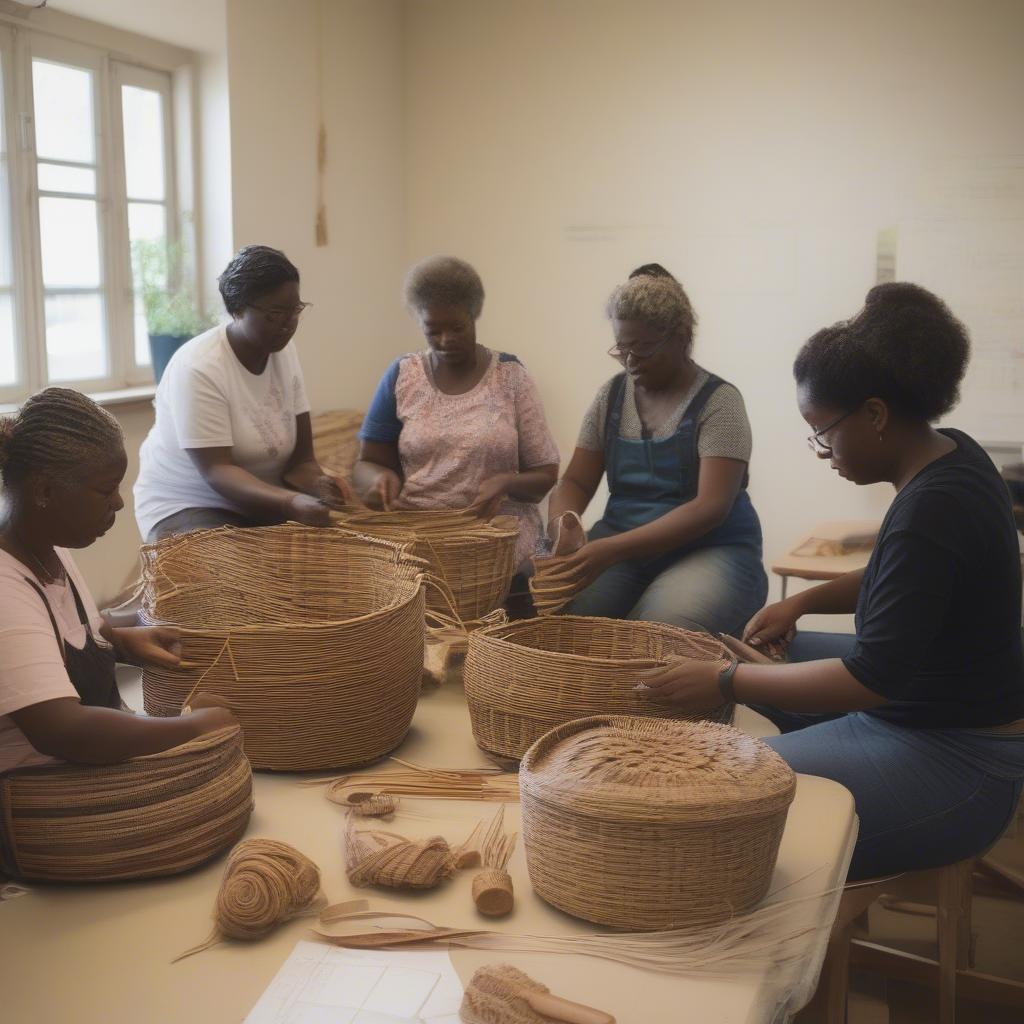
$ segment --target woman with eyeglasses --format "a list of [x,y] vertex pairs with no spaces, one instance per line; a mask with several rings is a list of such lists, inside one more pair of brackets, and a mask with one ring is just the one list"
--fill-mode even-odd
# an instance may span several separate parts
[[360,433],[361,450],[352,481],[368,506],[381,509],[475,508],[484,519],[502,513],[519,518],[520,530],[516,554],[520,577],[513,581],[513,595],[525,593],[523,578],[543,532],[538,505],[557,479],[559,458],[535,383],[516,356],[489,349],[477,341],[476,323],[483,309],[484,287],[475,269],[463,259],[435,255],[411,267],[404,282],[404,298],[428,345],[425,350],[397,358],[381,378]]
[[[848,877],[858,879],[953,863],[982,851],[999,837],[1015,811],[1024,776],[1024,654],[1021,631],[1021,575],[1017,537],[1008,490],[985,451],[964,432],[931,425],[955,406],[970,352],[966,330],[940,299],[917,285],[895,283],[874,287],[856,317],[820,331],[805,344],[794,364],[799,410],[812,429],[811,447],[835,471],[856,485],[886,482],[896,489],[867,567],[789,597],[756,613],[743,634],[754,647],[791,636],[790,664],[682,663],[647,677],[642,693],[659,704],[694,712],[733,699],[753,706],[777,724],[784,734],[767,741],[799,772],[828,777],[841,783],[854,794],[861,828]],[[796,632],[798,619],[809,614],[855,613],[856,635]]]
[[570,614],[659,621],[694,629],[737,634],[767,596],[760,523],[746,490],[752,435],[740,391],[695,363],[691,355],[697,319],[684,289],[668,271],[654,263],[639,268],[612,295],[607,306],[616,342],[610,353],[625,369],[602,386],[585,416],[571,463],[549,501],[549,534],[554,538],[559,517],[568,510],[583,514],[606,474],[610,495],[602,518],[589,532],[587,544],[556,567],[566,581],[584,587],[564,611]]
[[226,525],[251,526],[294,521],[313,526],[328,526],[330,510],[351,499],[347,484],[323,470],[314,456],[309,405],[297,353],[291,342],[307,304],[300,299],[298,271],[281,251],[253,244],[238,251],[219,279],[219,288],[230,320],[185,343],[173,356],[156,391],[156,420],[140,451],[140,471],[134,489],[136,518],[143,538],[149,543],[170,535]]

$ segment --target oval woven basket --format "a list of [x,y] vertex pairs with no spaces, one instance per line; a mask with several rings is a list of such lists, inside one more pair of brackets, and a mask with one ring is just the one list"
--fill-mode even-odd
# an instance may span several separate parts
[[391,752],[404,740],[418,701],[424,654],[423,563],[398,543],[339,532],[291,525],[253,529],[224,528],[174,537],[143,549],[145,592],[142,617],[151,622],[170,622],[182,627],[183,669],[145,668],[143,678],[145,710],[154,715],[175,715],[194,693],[208,694],[233,710],[244,728],[246,752],[254,768],[277,770],[321,770],[366,764]]
[[[412,545],[412,552],[428,564],[430,573],[449,589],[458,619],[464,623],[479,619],[502,605],[507,597],[516,568],[515,552],[519,529],[515,517],[501,516],[488,522],[465,510],[420,510],[377,512],[364,509],[345,513],[337,518],[338,526],[344,530]],[[447,597],[434,588],[428,588],[426,598],[427,608],[449,616],[454,610]]]
[[621,716],[599,716],[570,722],[544,735],[524,756],[520,771],[523,839],[532,886],[543,899],[567,913],[599,924],[632,930],[662,930],[716,922],[750,910],[766,895],[795,787],[794,771],[768,746],[727,725],[643,719]]
[[0,777],[0,870],[26,880],[78,882],[140,879],[176,874],[191,869],[231,847],[245,831],[253,807],[251,770],[242,748],[241,731],[234,725],[164,752],[105,766],[60,765],[19,769]]
[[666,624],[574,616],[557,616],[507,622],[471,633],[463,677],[474,737],[481,750],[503,759],[520,759],[528,747],[551,728],[573,719],[601,713],[616,713],[661,718],[692,719],[731,722],[735,705],[725,704],[697,716],[657,706],[634,691],[640,672],[663,666],[674,656],[711,660],[727,657],[724,646],[713,637]]

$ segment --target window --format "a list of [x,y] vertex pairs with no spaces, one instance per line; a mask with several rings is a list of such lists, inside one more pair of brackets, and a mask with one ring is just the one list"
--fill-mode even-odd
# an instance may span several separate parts
[[0,31],[0,401],[16,402],[46,384],[61,384],[96,393],[150,382],[148,337],[133,273],[132,245],[145,240],[167,246],[176,236],[170,75],[116,60],[102,51],[41,33]]

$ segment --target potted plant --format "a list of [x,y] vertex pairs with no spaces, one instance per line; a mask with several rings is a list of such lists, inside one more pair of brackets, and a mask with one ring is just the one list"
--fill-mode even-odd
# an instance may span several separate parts
[[155,382],[159,382],[170,358],[181,345],[215,324],[215,319],[204,315],[198,310],[191,293],[181,285],[181,251],[179,246],[158,241],[145,240],[132,243],[132,253],[136,286],[142,300],[149,338],[152,368]]

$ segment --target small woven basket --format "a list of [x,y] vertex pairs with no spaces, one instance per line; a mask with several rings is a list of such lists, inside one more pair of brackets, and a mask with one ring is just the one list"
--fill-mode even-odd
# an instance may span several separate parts
[[142,617],[149,622],[170,622],[182,627],[182,669],[146,668],[143,675],[144,704],[150,715],[175,715],[195,693],[206,693],[235,712],[244,729],[246,751],[254,768],[277,770],[322,770],[366,764],[391,752],[404,740],[417,704],[423,664],[424,627],[423,564],[402,545],[334,530],[291,525],[253,529],[225,528],[173,537],[143,549],[145,592]]
[[523,839],[532,887],[545,900],[565,912],[599,924],[632,930],[662,930],[716,922],[753,909],[767,893],[795,786],[794,772],[772,749],[728,725],[598,716],[568,723],[546,734],[526,753],[520,769]]
[[19,769],[0,777],[0,870],[24,880],[82,882],[140,879],[176,874],[193,868],[232,846],[244,834],[253,806],[251,769],[243,752],[240,729],[234,725],[159,754],[142,756],[119,764],[102,766],[61,765]]
[[446,510],[416,510],[389,512],[359,510],[345,513],[337,518],[342,530],[412,545],[412,552],[428,564],[430,573],[451,592],[449,597],[433,587],[427,589],[427,609],[449,615],[454,611],[461,622],[470,623],[500,607],[507,597],[516,568],[515,552],[519,529],[515,517],[501,516],[487,522],[468,511]]
[[735,705],[727,703],[697,716],[657,706],[634,691],[641,672],[667,665],[673,656],[715,661],[728,656],[723,645],[711,636],[664,624],[577,616],[560,616],[507,622],[471,633],[463,677],[475,741],[484,752],[505,759],[520,759],[528,747],[551,728],[573,719],[600,713],[614,713],[660,718],[691,719],[731,722]]

